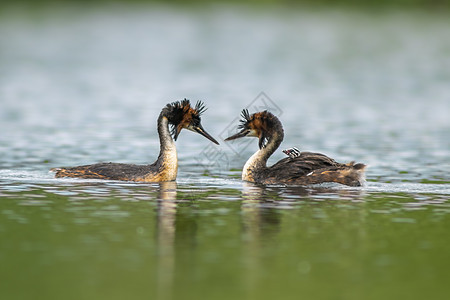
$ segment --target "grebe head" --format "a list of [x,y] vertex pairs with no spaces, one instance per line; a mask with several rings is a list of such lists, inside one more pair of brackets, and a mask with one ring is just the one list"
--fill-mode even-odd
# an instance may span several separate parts
[[242,118],[240,121],[241,123],[237,128],[241,131],[225,139],[225,141],[228,141],[243,137],[259,137],[259,149],[264,148],[271,137],[278,131],[283,131],[282,126],[278,118],[271,113],[266,110],[261,112],[253,113],[255,114],[250,115],[247,109],[244,109],[241,114]]
[[200,116],[206,109],[202,101],[197,101],[195,107],[192,107],[189,100],[185,99],[183,100],[174,102],[169,104],[163,109],[163,113],[167,118],[171,126],[171,133],[173,136],[174,140],[177,140],[178,136],[183,128],[200,134],[216,144],[220,144],[204,130],[201,124],[201,120]]

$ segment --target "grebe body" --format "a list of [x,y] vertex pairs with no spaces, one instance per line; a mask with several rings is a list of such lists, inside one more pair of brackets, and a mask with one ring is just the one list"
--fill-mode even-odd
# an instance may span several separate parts
[[260,112],[250,115],[247,110],[243,110],[241,123],[239,127],[241,131],[229,137],[224,141],[228,141],[247,136],[252,137],[257,137],[259,140],[259,150],[248,159],[243,168],[242,175],[243,180],[257,183],[270,184],[307,185],[328,182],[334,182],[350,186],[361,186],[365,182],[364,173],[366,165],[359,163],[350,162],[346,164],[339,163],[324,154],[308,152],[301,152],[295,148],[283,150],[289,157],[282,159],[270,167],[266,165],[268,159],[279,147],[284,137],[284,131],[281,123],[278,118],[271,113],[267,111]]
[[219,143],[204,130],[201,124],[200,116],[206,109],[202,102],[198,101],[194,108],[192,107],[189,100],[185,99],[184,100],[171,103],[166,105],[162,110],[158,118],[157,124],[157,128],[160,141],[160,151],[157,160],[152,164],[146,165],[142,165],[115,163],[101,163],[65,168],[55,168],[51,170],[56,172],[55,177],[72,177],[97,179],[118,180],[145,182],[153,182],[172,181],[176,179],[178,167],[177,151],[174,140],[176,141],[182,129],[187,129],[200,134],[217,144]]

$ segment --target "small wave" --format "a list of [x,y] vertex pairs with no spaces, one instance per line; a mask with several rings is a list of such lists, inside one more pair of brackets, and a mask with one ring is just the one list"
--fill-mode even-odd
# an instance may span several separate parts
[[404,193],[420,193],[441,194],[450,195],[450,185],[446,184],[434,184],[412,183],[397,183],[393,184],[389,183],[380,183],[368,182],[365,187],[367,191],[372,192],[397,193],[403,192]]
[[28,182],[31,181],[45,181],[54,180],[53,173],[47,172],[38,171],[20,170],[15,170],[3,169],[5,170],[0,170],[0,180],[26,181]]
[[[323,187],[345,189],[354,189],[363,190],[369,192],[396,193],[422,193],[450,195],[450,184],[435,184],[413,183],[390,183],[368,182],[364,186],[356,188],[333,184],[322,184],[318,186]],[[43,183],[47,184],[51,183],[57,185],[63,183],[81,183],[85,182],[94,183],[122,184],[126,185],[131,184],[133,185],[138,183],[107,180],[74,178],[55,178],[52,172],[24,170],[0,170],[0,181],[11,181],[27,183]],[[243,189],[243,181],[238,179],[215,177],[191,176],[187,177],[179,176],[176,183],[183,185],[194,185],[200,187],[213,187],[220,188]]]
[[205,186],[212,187],[231,188],[242,189],[242,181],[234,179],[217,177],[204,177],[192,176],[190,177],[177,177],[177,183],[183,185],[188,185]]

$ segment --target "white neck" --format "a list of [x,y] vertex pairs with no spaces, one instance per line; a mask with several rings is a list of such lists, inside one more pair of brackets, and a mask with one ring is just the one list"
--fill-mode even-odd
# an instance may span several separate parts
[[178,163],[176,146],[174,141],[170,133],[169,126],[168,118],[164,116],[160,116],[158,120],[158,131],[160,142],[160,151],[159,155],[158,160],[163,166],[167,173],[168,178],[175,180],[177,173]]
[[175,151],[176,153],[176,147],[169,130],[169,123],[167,118],[163,116],[160,116],[158,120],[158,131],[160,142],[160,149],[162,150],[171,151]]
[[246,181],[255,181],[255,173],[264,169],[267,168],[267,162],[268,158],[272,155],[282,142],[283,138],[283,134],[274,133],[272,137],[270,137],[268,142],[266,146],[260,149],[253,154],[247,161],[244,166],[242,174],[242,179]]
[[[248,159],[243,168],[242,175],[242,180],[249,181],[254,181],[253,178],[251,170],[254,170],[256,166],[261,164],[262,159],[262,155],[261,150],[259,150],[256,152]],[[262,167],[266,167],[266,162],[262,162]]]

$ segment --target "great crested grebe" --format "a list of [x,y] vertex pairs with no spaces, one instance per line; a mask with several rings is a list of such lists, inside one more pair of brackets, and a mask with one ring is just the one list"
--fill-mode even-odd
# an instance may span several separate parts
[[[175,142],[182,129],[187,129],[200,134],[216,144],[220,144],[202,128],[200,116],[206,109],[202,102],[198,101],[194,107],[191,107],[190,100],[184,99],[166,105],[162,110],[157,121],[157,128],[160,141],[160,150],[158,158],[153,164],[147,165],[142,165],[115,163],[101,163],[65,168],[55,168],[51,170],[56,172],[55,177],[71,177],[114,180],[136,181],[141,182],[153,182],[172,181],[176,179],[178,166],[177,152]],[[168,128],[171,124],[171,129]]]
[[271,113],[267,111],[258,112],[250,115],[247,109],[243,109],[241,123],[238,128],[242,131],[225,139],[225,142],[246,136],[259,138],[259,150],[250,157],[243,168],[242,175],[243,180],[257,183],[268,184],[283,184],[300,185],[315,184],[327,182],[335,182],[346,185],[353,186],[361,186],[364,182],[364,172],[366,165],[352,162],[345,164],[338,163],[333,159],[323,154],[307,152],[300,152],[297,148],[293,148],[282,151],[289,156],[268,167],[266,165],[268,159],[280,145],[284,137],[284,133],[282,125],[278,118]]

